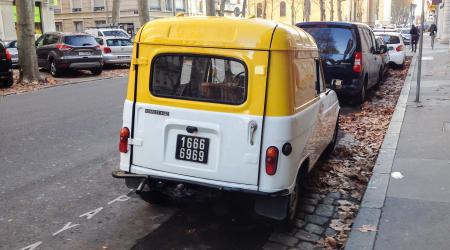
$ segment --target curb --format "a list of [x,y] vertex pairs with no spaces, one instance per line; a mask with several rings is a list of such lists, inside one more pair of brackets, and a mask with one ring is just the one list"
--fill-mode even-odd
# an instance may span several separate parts
[[82,83],[99,81],[102,80],[106,80],[116,78],[124,78],[129,76],[109,76],[107,77],[98,78],[90,79],[83,79],[71,81],[64,81],[59,84],[46,86],[29,91],[20,92],[4,94],[5,95],[0,95],[0,97],[4,97],[8,96],[17,95],[35,92],[40,90],[57,87]]
[[[349,238],[345,247],[346,250],[372,250],[374,246],[380,219],[383,205],[384,205],[392,167],[399,137],[405,113],[411,86],[411,82],[416,71],[416,67],[417,57],[414,55],[406,78],[399,97],[397,101],[396,107],[383,141],[373,170],[373,174],[369,182],[362,200],[359,211],[353,223]],[[371,225],[376,226],[376,230],[369,232],[362,232],[357,229],[365,225]]]

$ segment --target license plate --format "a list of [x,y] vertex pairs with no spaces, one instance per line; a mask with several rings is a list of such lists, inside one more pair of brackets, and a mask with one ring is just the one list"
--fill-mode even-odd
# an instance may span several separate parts
[[119,59],[128,59],[131,57],[127,56],[118,56]]
[[79,52],[79,55],[82,56],[90,56],[91,54],[91,52]]
[[208,160],[209,144],[209,138],[198,137],[185,135],[177,135],[176,151],[175,158],[179,160],[182,160],[194,162],[206,164]]

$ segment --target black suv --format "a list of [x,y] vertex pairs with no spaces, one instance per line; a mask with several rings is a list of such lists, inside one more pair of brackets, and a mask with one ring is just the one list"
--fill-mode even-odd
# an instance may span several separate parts
[[342,100],[347,100],[356,104],[360,104],[364,102],[366,95],[368,89],[379,84],[383,74],[383,63],[380,57],[381,53],[386,51],[387,48],[381,46],[377,47],[376,39],[370,27],[364,24],[340,22],[306,22],[296,24],[301,28],[313,36],[318,46],[321,59],[322,58],[325,77],[327,85],[334,89]]
[[36,49],[39,67],[48,69],[53,76],[58,76],[68,69],[78,70],[82,69],[89,70],[95,75],[101,74],[103,65],[102,51],[94,37],[87,34],[72,34],[57,32],[43,34],[36,42]]
[[8,87],[12,86],[13,82],[13,71],[12,66],[11,55],[2,42],[0,40],[0,87]]

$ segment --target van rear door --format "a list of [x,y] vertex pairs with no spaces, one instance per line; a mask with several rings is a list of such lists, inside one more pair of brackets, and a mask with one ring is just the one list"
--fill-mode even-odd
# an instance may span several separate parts
[[210,180],[248,185],[257,185],[258,181],[261,138],[264,108],[266,83],[266,67],[269,51],[259,51],[212,49],[191,49],[198,52],[194,54],[185,54],[186,48],[169,47],[158,50],[146,45],[141,46],[144,55],[152,55],[150,75],[144,71],[149,67],[144,67],[140,70],[135,108],[134,141],[131,171],[144,168],[154,172],[156,176],[160,175],[178,178],[185,176]]

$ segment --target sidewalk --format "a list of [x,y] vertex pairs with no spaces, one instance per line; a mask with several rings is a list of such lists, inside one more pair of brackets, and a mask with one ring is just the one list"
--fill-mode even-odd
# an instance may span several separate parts
[[[435,49],[431,50],[429,37],[426,33],[424,43],[422,73],[421,100],[419,104],[415,103],[417,66],[416,59],[411,66],[410,74],[407,78],[379,156],[371,179],[362,203],[360,211],[355,221],[346,249],[378,249],[386,250],[395,249],[450,249],[450,85],[450,70],[448,58],[448,45],[443,45],[436,43]],[[366,230],[359,230],[363,225],[374,226],[378,229],[372,232],[360,232]],[[404,177],[400,179],[391,178],[391,172],[400,172]]]

